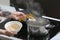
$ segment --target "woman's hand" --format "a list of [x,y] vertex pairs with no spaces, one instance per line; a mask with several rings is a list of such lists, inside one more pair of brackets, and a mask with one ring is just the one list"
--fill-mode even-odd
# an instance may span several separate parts
[[6,30],[0,29],[0,34],[6,35],[9,36],[13,36],[17,34],[15,32],[11,32]]

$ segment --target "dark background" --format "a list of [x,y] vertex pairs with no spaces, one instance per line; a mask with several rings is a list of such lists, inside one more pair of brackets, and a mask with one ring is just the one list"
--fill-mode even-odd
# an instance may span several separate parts
[[44,14],[50,17],[56,18],[60,19],[60,0],[40,0],[40,2],[43,8],[44,12]]
[[[46,15],[50,17],[57,18],[60,19],[60,0],[34,0],[40,3],[41,6],[43,10],[43,13]],[[11,0],[10,2],[13,3],[16,5],[17,3],[16,3],[16,0]],[[21,8],[25,8],[23,5],[22,6],[20,6]],[[23,7],[22,7],[23,6]]]
[[44,14],[47,16],[60,19],[60,0],[38,0],[38,1],[41,5],[44,11]]

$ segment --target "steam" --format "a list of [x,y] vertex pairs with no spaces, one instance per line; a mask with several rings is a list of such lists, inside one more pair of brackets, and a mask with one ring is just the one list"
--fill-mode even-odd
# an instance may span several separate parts
[[41,16],[43,12],[43,11],[40,4],[37,2],[32,1],[34,0],[28,0],[30,1],[26,1],[27,9],[31,11],[33,15],[37,16]]

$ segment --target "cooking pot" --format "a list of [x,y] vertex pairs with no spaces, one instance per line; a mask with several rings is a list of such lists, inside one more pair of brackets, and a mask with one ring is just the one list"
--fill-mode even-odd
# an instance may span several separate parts
[[50,21],[47,19],[45,19],[41,17],[35,17],[35,21],[28,20],[27,23],[28,27],[27,28],[29,34],[38,35],[39,36],[40,35],[44,35],[48,34],[49,30],[48,30],[45,28],[50,26]]

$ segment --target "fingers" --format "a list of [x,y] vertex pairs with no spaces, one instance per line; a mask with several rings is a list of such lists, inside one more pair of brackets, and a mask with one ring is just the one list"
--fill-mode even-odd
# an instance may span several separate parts
[[1,34],[9,36],[13,36],[17,34],[16,32],[11,32],[6,30],[0,29],[0,34]]
[[0,30],[0,34],[4,34],[5,32],[5,30],[1,29]]
[[18,15],[23,14],[24,16],[24,13],[22,12],[12,12],[12,14],[14,14]]
[[27,16],[22,12],[13,12],[12,14],[18,15],[21,16]]
[[22,18],[24,18],[25,20],[26,16],[23,12],[14,12],[12,13],[13,19],[14,19],[18,20]]
[[5,31],[5,35],[9,36],[13,36],[17,34],[16,32]]

